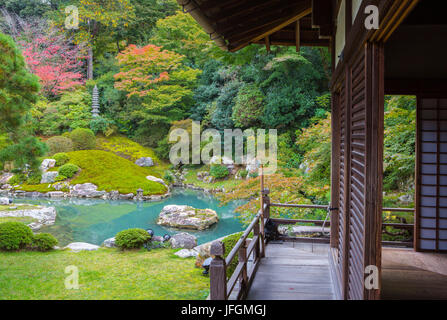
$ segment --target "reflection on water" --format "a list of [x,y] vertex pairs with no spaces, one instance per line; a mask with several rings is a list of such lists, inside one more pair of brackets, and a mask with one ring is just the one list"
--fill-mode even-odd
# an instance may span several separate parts
[[178,205],[188,205],[201,209],[209,208],[214,210],[219,214],[220,222],[207,230],[198,232],[189,230],[185,231],[197,235],[199,244],[214,240],[223,236],[243,230],[243,227],[235,217],[234,210],[240,203],[234,202],[228,205],[219,207],[219,202],[211,195],[196,191],[175,189],[170,198],[155,203],[125,201],[111,201],[87,199],[16,199],[15,203],[30,203],[57,207],[57,217],[55,225],[43,228],[38,232],[49,232],[59,239],[59,245],[63,246],[71,242],[86,242],[100,245],[104,240],[114,236],[120,231],[130,228],[136,228],[153,229],[156,235],[173,234],[181,231],[163,227],[156,224],[156,220],[164,206],[173,204]]

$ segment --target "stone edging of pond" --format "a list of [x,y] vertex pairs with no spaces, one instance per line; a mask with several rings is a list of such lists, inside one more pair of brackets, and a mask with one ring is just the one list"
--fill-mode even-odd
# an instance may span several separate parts
[[116,191],[109,192],[103,191],[96,191],[90,194],[85,194],[81,195],[73,192],[53,191],[45,193],[37,192],[28,192],[20,190],[0,190],[0,195],[11,198],[22,198],[20,197],[36,198],[66,199],[75,198],[113,200],[128,200],[141,201],[154,202],[163,200],[171,196],[170,190],[165,194],[161,195],[143,196],[137,196],[133,193],[129,194],[121,194]]
[[[163,200],[171,196],[171,188],[169,188],[167,193],[162,195],[138,196],[132,193],[128,194],[121,194],[117,191],[112,191],[110,192],[93,190],[92,192],[83,194],[75,192],[71,189],[70,192],[56,191],[51,191],[46,193],[38,192],[29,192],[21,190],[7,189],[0,190],[0,196],[3,196],[11,198],[20,198],[24,197],[31,198],[70,199],[72,198],[85,199],[121,200],[155,202]],[[218,188],[214,189],[205,189],[191,184],[175,183],[170,187],[175,188],[180,188],[203,192],[209,194],[214,194],[224,191]]]
[[222,192],[224,192],[224,190],[220,188],[212,188],[208,189],[196,186],[192,184],[176,183],[175,182],[172,186],[175,188],[181,188],[193,190],[198,191],[202,191],[206,193],[212,194]]

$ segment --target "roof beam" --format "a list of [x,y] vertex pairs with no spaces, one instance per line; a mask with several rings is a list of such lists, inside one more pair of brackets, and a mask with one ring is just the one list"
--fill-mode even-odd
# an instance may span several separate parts
[[312,0],[312,9],[313,7],[312,16],[312,26],[315,28],[320,27],[318,26],[331,25],[332,23],[332,0]]
[[212,18],[215,22],[219,22],[228,18],[229,17],[238,17],[256,9],[268,7],[272,2],[276,2],[279,0],[251,0],[249,1],[240,2],[239,5],[226,10],[222,10],[219,12],[212,14]]
[[241,1],[239,0],[208,0],[199,5],[198,5],[200,9],[204,11],[216,8],[216,7],[223,8],[223,7],[231,5],[235,3],[239,3]]
[[[216,25],[216,31],[224,35],[229,38],[234,34],[241,34],[250,32],[263,27],[264,26],[277,21],[282,21],[284,18],[286,16],[292,12],[296,11],[296,8],[301,8],[302,5],[297,6],[296,2],[290,5],[290,1],[286,1],[279,4],[280,5],[267,9],[269,10],[260,10],[256,12],[248,14],[249,15],[224,23],[220,23]],[[233,31],[238,27],[239,31]]]
[[271,20],[272,17],[281,17],[285,12],[287,13],[290,9],[296,8],[297,4],[291,1],[285,0],[278,1],[268,2],[268,4],[276,3],[272,5],[267,8],[261,7],[256,10],[246,11],[246,15],[238,16],[234,17],[230,16],[222,23],[218,23],[216,28],[218,32],[224,33],[232,29],[237,25],[241,24],[242,25],[252,22],[259,26],[259,22],[263,20]]
[[[323,40],[325,39],[321,40],[317,40],[301,41],[301,46],[312,47],[329,47],[330,43],[329,40]],[[295,41],[281,40],[271,40],[270,43],[271,46],[288,46],[295,47],[296,45]],[[255,44],[265,45],[265,41],[257,41],[252,43]]]
[[228,51],[228,47],[226,41],[221,35],[217,33],[212,25],[210,20],[203,14],[201,10],[197,10],[195,3],[188,0],[177,0],[178,4],[182,6],[184,9],[188,11],[191,16],[201,25],[205,32],[209,34],[218,46],[224,51]]
[[[287,12],[278,14],[271,15],[268,20],[265,17],[264,22],[251,23],[250,25],[246,25],[242,27],[236,28],[233,27],[234,31],[229,33],[224,33],[225,38],[231,42],[241,41],[245,39],[249,38],[253,35],[257,36],[271,30],[276,29],[274,32],[282,28],[311,13],[310,0],[303,2],[299,6],[292,10],[288,10]],[[278,29],[278,25],[280,28]]]
[[251,42],[255,42],[268,36],[280,30],[290,24],[312,13],[312,8],[310,7],[304,6],[296,11],[291,15],[287,17],[283,20],[273,25],[269,26],[258,31],[243,41],[245,42],[235,46],[231,44],[229,47],[230,51],[236,51],[246,46]]

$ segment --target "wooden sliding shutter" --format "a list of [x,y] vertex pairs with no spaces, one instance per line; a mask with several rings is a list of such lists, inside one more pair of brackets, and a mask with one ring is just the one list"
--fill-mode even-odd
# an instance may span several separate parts
[[339,110],[340,157],[339,164],[339,191],[338,244],[337,257],[332,267],[336,269],[337,283],[340,287],[339,291],[344,299],[360,300],[365,299],[378,299],[380,295],[380,289],[366,290],[365,285],[365,270],[367,266],[376,266],[380,276],[381,258],[382,175],[383,151],[383,109],[384,99],[383,76],[383,49],[381,45],[368,43],[358,53],[346,69],[346,76],[340,87]]
[[349,194],[348,229],[349,231],[347,235],[348,247],[347,273],[348,273],[347,293],[349,299],[355,299],[359,300],[363,299],[364,259],[365,216],[366,150],[366,87],[365,52],[361,51],[350,69],[350,116],[350,170],[349,175],[350,181]]
[[418,97],[418,126],[417,135],[418,139],[417,150],[417,180],[416,213],[416,230],[415,245],[417,250],[422,251],[447,252],[447,99],[426,98]]

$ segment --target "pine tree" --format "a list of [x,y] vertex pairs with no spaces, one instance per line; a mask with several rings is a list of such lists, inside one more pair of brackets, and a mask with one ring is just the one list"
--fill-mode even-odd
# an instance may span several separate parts
[[0,161],[14,161],[16,168],[24,168],[28,166],[34,168],[38,166],[36,158],[43,155],[46,146],[33,137],[30,137],[23,125],[25,115],[30,109],[32,104],[36,101],[39,88],[39,83],[37,77],[28,72],[23,57],[11,37],[5,35],[0,33],[0,134],[7,134],[12,144],[0,150]]

